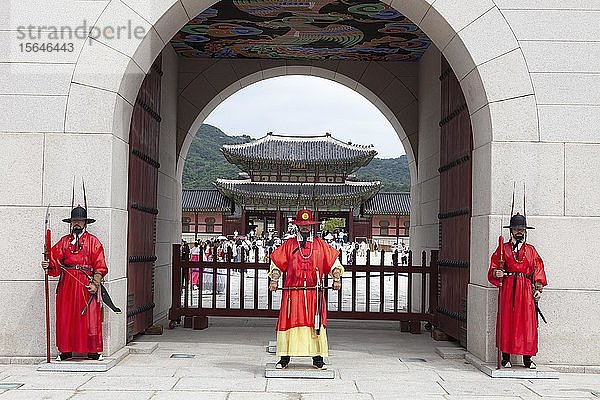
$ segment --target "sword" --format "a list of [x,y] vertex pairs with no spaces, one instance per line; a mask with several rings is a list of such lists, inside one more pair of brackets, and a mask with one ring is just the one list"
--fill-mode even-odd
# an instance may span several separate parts
[[316,335],[320,335],[320,329],[322,320],[321,315],[321,293],[322,291],[321,278],[319,275],[319,271],[317,266],[315,270],[317,279],[315,288],[316,292],[316,307],[314,321],[314,327]]
[[[296,287],[288,287],[280,288],[277,290],[308,290],[315,289],[319,286],[298,286]],[[320,286],[321,289],[326,290],[324,289],[329,289],[333,290],[333,287],[329,286],[328,287]]]

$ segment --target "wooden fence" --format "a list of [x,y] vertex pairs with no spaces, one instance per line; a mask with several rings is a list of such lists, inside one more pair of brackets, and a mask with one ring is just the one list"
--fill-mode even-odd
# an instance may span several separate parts
[[[360,259],[365,263],[358,263],[356,250],[353,250],[350,264],[344,266],[346,271],[342,277],[342,290],[325,292],[328,319],[381,320],[401,321],[402,331],[420,332],[421,321],[434,322],[438,290],[437,251],[432,251],[428,265],[424,251],[419,265],[413,265],[412,256],[409,252],[408,265],[398,264],[398,254],[392,254],[391,262],[386,265],[386,252],[377,252],[379,260],[376,264],[371,264],[373,254],[369,251]],[[184,326],[202,329],[208,327],[208,316],[251,317],[277,317],[281,298],[281,291],[269,292],[267,275],[270,263],[262,262],[246,262],[244,256],[237,262],[233,262],[231,251],[220,261],[217,256],[217,248],[213,249],[212,261],[193,262],[180,259],[180,244],[173,245],[172,304],[169,311],[170,329],[184,318]],[[325,276],[325,286],[329,286],[331,277]],[[255,249],[254,260],[259,260],[258,249]]]

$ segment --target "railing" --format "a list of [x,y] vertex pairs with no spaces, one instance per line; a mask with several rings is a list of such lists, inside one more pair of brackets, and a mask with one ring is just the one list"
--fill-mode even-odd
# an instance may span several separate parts
[[[389,253],[378,252],[379,262],[375,265],[371,264],[372,254],[369,250],[361,260],[365,263],[357,263],[357,250],[353,250],[351,264],[344,265],[346,271],[342,277],[342,289],[338,291],[325,291],[328,319],[390,320],[401,321],[403,330],[420,331],[420,321],[434,322],[434,313],[437,301],[437,251],[432,251],[429,266],[426,262],[426,252],[421,255],[421,266],[414,266],[410,252],[407,266],[398,265],[397,253],[391,257],[391,262],[386,265]],[[227,254],[224,261],[217,261],[217,252],[214,248],[212,260],[196,262],[181,260],[179,243],[173,247],[172,305],[169,311],[170,328],[174,327],[184,316],[184,326],[199,329],[207,327],[207,316],[254,317],[277,317],[281,300],[281,291],[269,292],[267,275],[270,263],[252,262],[232,262],[231,252]],[[325,286],[329,286],[331,277],[325,276]],[[258,260],[258,249],[255,249],[254,260]]]

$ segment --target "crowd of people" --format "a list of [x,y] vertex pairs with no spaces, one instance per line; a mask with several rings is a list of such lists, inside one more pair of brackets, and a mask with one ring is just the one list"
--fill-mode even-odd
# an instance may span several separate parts
[[[247,235],[239,235],[237,231],[230,237],[220,236],[207,240],[197,241],[191,244],[182,239],[182,260],[213,262],[229,262],[268,263],[270,254],[289,238],[297,236],[297,226],[289,224],[287,232],[280,237],[275,231],[266,231],[256,235],[254,230],[250,230]],[[347,265],[352,264],[354,255],[358,258],[365,258],[368,250],[377,253],[381,250],[376,240],[373,240],[370,245],[366,240],[348,241],[348,232],[342,229],[331,232],[327,230],[319,232],[318,236],[340,252],[342,262]],[[409,250],[402,242],[399,246],[395,244],[391,245],[392,261],[394,265],[408,265]],[[199,271],[191,279],[193,285],[199,285]],[[204,269],[205,274],[210,276],[212,269]]]

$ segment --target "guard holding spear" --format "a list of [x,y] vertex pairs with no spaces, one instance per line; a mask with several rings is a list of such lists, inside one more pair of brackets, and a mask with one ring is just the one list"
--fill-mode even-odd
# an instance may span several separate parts
[[278,279],[286,272],[280,310],[277,325],[277,355],[281,357],[275,368],[282,369],[288,366],[291,356],[312,356],[313,366],[318,369],[327,369],[322,358],[328,356],[326,308],[324,290],[329,289],[323,285],[324,275],[328,274],[333,277],[332,290],[341,290],[341,276],[345,270],[338,260],[339,252],[321,239],[313,236],[311,227],[320,223],[313,220],[312,211],[306,208],[298,211],[296,218],[292,223],[298,226],[298,235],[287,240],[271,254],[270,282],[269,289],[275,292],[279,286]]
[[511,239],[504,244],[501,240],[498,247],[491,257],[488,278],[489,282],[500,289],[496,330],[496,343],[502,358],[500,362],[502,368],[512,368],[510,358],[511,354],[523,355],[523,363],[526,368],[535,369],[537,364],[530,358],[536,355],[538,350],[538,333],[537,314],[543,317],[537,305],[543,289],[547,284],[543,261],[534,246],[526,242],[528,229],[535,229],[527,225],[525,210],[525,195],[523,199],[523,215],[518,213],[514,215],[514,188],[513,191],[513,202],[509,227]]
[[[56,292],[56,342],[59,352],[58,361],[69,360],[76,353],[84,354],[90,360],[100,360],[103,349],[102,328],[102,311],[101,307],[103,302],[116,312],[121,312],[113,304],[102,284],[108,269],[106,264],[103,246],[97,237],[87,231],[87,226],[96,220],[87,217],[87,202],[84,185],[84,200],[85,208],[80,206],[72,207],[71,216],[63,221],[70,224],[70,233],[62,237],[47,253],[42,265],[49,276],[60,276]],[[49,229],[46,230],[46,246],[50,245]]]

